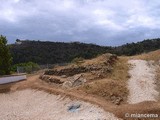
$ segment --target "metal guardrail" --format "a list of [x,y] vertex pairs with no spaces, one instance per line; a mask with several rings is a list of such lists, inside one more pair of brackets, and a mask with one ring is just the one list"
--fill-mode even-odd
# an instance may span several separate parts
[[4,75],[0,76],[0,78],[6,77],[17,76],[26,75],[26,73],[18,73],[20,74],[15,73],[17,74],[8,75]]
[[13,75],[0,77],[0,84],[3,84],[15,82],[24,80],[28,79],[27,78],[25,74],[21,75],[23,74],[19,75]]

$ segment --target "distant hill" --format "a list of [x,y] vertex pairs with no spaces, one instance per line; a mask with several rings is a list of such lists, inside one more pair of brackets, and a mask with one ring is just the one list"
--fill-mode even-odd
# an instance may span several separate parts
[[61,42],[37,41],[33,41],[25,40],[24,41],[20,40],[15,44],[9,45],[11,46],[11,50],[10,48],[13,58],[13,64],[20,63],[28,62],[31,61],[40,64],[49,64],[62,63],[71,62],[74,58],[79,57],[86,58],[84,59],[89,59],[101,54],[108,53],[106,52],[113,53],[119,55],[131,55],[140,54],[145,52],[149,52],[155,50],[160,49],[160,38],[158,38],[156,39],[144,40],[144,41],[136,43],[132,43],[128,44],[128,43],[124,45],[116,47],[112,47],[106,46],[106,47],[93,44],[88,44],[76,42],[67,43]]
[[156,38],[158,39],[150,39],[135,43],[128,43],[124,45],[117,47],[116,47],[114,52],[118,55],[125,55],[129,56],[139,54],[148,52],[160,49],[160,38]]
[[33,41],[20,41],[22,42],[17,42],[21,44],[15,44],[11,45],[11,52],[13,56],[13,60],[14,64],[17,63],[27,62],[30,61],[35,62],[39,64],[49,64],[60,63],[64,63],[72,61],[75,57],[82,57],[87,59],[92,58],[100,54],[108,52],[113,48],[109,47],[102,47],[97,45],[91,44],[87,44],[75,42],[71,43],[55,42],[51,42]]

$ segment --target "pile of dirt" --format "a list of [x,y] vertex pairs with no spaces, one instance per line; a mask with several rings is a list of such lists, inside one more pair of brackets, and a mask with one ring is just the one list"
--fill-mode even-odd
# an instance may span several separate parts
[[119,105],[126,102],[127,100],[128,91],[127,87],[124,87],[125,85],[119,81],[116,81],[104,79],[102,80],[93,82],[83,86],[79,88],[81,90],[87,93],[87,94],[91,94],[96,96],[99,97],[103,98],[107,101],[111,101],[113,104],[118,105]]
[[86,82],[86,80],[83,75],[84,74],[79,74],[75,75],[71,77],[67,77],[67,78],[63,76],[58,77],[58,76],[43,75],[42,74],[39,78],[44,81],[48,83],[53,84],[59,87],[68,88],[70,88],[82,85]]
[[[126,102],[127,100],[128,91],[126,87],[125,80],[119,80],[117,76],[113,75],[116,73],[121,72],[121,69],[124,70],[122,66],[124,65],[120,65],[122,60],[117,58],[117,56],[112,54],[105,54],[90,60],[86,60],[81,64],[75,65],[77,64],[73,64],[66,66],[61,67],[57,67],[53,69],[45,71],[43,75],[40,76],[40,79],[51,84],[53,84],[63,89],[79,90],[86,93],[100,97],[106,100],[106,101],[110,101],[114,104],[119,105]],[[112,75],[116,79],[112,80]],[[118,71],[114,70],[117,69]]]
[[111,72],[116,61],[118,59],[116,55],[110,54],[104,54],[96,58],[89,60],[83,60],[85,61],[81,64],[75,65],[77,64],[73,64],[61,67],[61,66],[54,68],[55,69],[46,70],[43,75],[42,74],[39,78],[44,81],[48,83],[50,83],[54,84],[59,87],[66,88],[71,88],[79,86],[84,85],[84,83],[99,79],[105,78],[107,75],[107,74]]
[[[46,70],[43,75],[41,75],[40,79],[47,81],[53,81],[53,82],[56,80],[52,80],[54,76],[58,76],[62,78],[66,78],[67,81],[67,78],[70,79],[70,77],[75,77],[75,75],[80,74],[86,74],[86,73],[88,74],[83,76],[85,76],[89,75],[89,74],[95,77],[91,79],[98,78],[104,78],[107,74],[111,72],[113,68],[113,66],[115,63],[117,59],[117,56],[112,54],[105,54],[103,55],[98,57],[90,60],[86,60],[80,65],[72,64],[67,66],[54,68],[55,69]],[[59,81],[61,81],[60,79]]]
[[64,83],[64,81],[63,80],[52,76],[46,75],[40,75],[40,77],[39,78],[47,82],[51,83],[60,84]]
[[[81,65],[77,65],[73,64],[69,66],[65,66],[64,68],[58,69],[53,69],[45,71],[44,75],[54,75],[59,76],[66,75],[67,77],[72,76],[77,74],[89,72],[96,71],[96,72],[99,71],[102,73],[106,73],[111,71],[112,69],[113,64],[114,64],[117,59],[117,56],[112,54],[106,54],[102,55],[102,56],[91,60],[87,60],[83,63]],[[98,60],[101,59],[100,61]]]
[[79,74],[68,78],[67,81],[64,82],[62,87],[65,88],[75,87],[78,86],[83,85],[86,81],[86,80],[82,74]]

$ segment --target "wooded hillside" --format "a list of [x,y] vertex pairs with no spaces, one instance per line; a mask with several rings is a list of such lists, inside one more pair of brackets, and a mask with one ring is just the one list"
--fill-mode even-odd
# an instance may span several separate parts
[[40,64],[47,64],[64,63],[71,62],[74,58],[79,57],[86,58],[84,59],[89,59],[101,54],[109,52],[109,53],[113,53],[119,55],[133,55],[151,51],[155,50],[160,49],[160,38],[155,39],[145,40],[144,41],[136,43],[128,43],[124,45],[116,47],[100,46],[92,44],[88,44],[76,42],[67,43],[61,42],[52,42],[32,41],[26,40],[24,41],[20,40],[19,43],[21,44],[14,44],[10,45],[11,47],[11,51],[13,58],[13,64],[20,63],[28,62],[31,61]]

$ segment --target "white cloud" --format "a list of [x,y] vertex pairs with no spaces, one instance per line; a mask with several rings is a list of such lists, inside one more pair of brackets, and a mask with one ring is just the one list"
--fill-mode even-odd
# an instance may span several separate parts
[[[60,40],[68,41],[77,38],[82,41],[88,41],[93,40],[98,44],[102,43],[106,43],[111,40],[116,41],[116,39],[126,39],[130,40],[129,36],[131,33],[136,35],[140,32],[138,30],[145,34],[140,34],[139,39],[145,38],[148,34],[151,38],[152,36],[156,36],[154,30],[159,30],[160,22],[159,9],[160,3],[156,0],[151,1],[153,2],[148,2],[148,0],[133,0],[135,1],[124,0],[123,1],[117,0],[58,0],[1,0],[0,9],[0,27],[5,24],[7,25],[6,29],[1,29],[0,32],[5,34],[13,39],[17,36],[13,37],[15,33],[19,36],[26,36],[26,39],[31,39]],[[145,30],[151,31],[153,32],[149,33]],[[10,30],[11,26],[14,32]],[[102,41],[97,41],[100,39]]]
[[20,2],[20,0],[14,0],[15,4],[16,3]]

